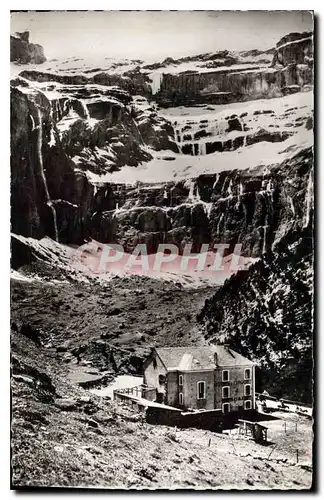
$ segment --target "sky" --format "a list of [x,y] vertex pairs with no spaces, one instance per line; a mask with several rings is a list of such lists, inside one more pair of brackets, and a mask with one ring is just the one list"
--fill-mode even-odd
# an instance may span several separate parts
[[224,50],[268,49],[274,46],[281,37],[291,32],[309,31],[313,29],[312,15],[306,11],[162,11],[87,11],[71,12],[61,11],[39,12],[11,13],[11,32],[30,30],[30,41],[43,45],[46,59],[77,56],[98,58],[102,57],[131,58],[150,60],[161,60],[168,56],[176,58],[182,56]]

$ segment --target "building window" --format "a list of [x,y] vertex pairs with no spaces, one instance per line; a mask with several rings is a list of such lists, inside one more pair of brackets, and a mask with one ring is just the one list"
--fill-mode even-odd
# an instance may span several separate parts
[[251,379],[251,369],[245,369],[245,380],[247,380]]
[[161,374],[159,376],[159,383],[160,385],[164,385],[166,381],[166,376]]
[[223,403],[222,407],[223,413],[228,413],[230,410],[230,404],[228,403]]
[[182,405],[183,405],[183,393],[179,393],[179,404]]
[[222,379],[223,383],[225,380],[226,382],[229,381],[229,370],[223,370],[222,373]]
[[179,386],[183,386],[183,375],[179,375]]
[[199,381],[197,384],[197,399],[205,399],[206,397],[205,382],[203,381]]
[[252,408],[252,405],[250,400],[246,400],[248,401],[245,401],[244,406],[245,410],[248,410]]
[[244,395],[246,396],[250,396],[251,394],[251,386],[252,385],[248,384],[244,386]]
[[230,387],[228,386],[226,386],[222,388],[222,398],[225,399],[230,397]]

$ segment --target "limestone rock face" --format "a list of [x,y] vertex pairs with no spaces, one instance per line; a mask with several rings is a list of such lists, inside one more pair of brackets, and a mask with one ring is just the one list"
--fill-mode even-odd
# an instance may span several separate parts
[[309,64],[313,62],[313,34],[308,32],[302,33],[291,33],[282,38],[276,45],[274,56],[273,64],[280,64],[283,66],[287,66],[290,64]]
[[[266,176],[263,169],[244,171],[234,169],[214,175],[198,175],[187,180],[169,181],[161,184],[145,183],[131,186],[121,183],[93,183],[89,174],[102,175],[121,170],[124,166],[136,168],[152,160],[155,153],[167,151],[165,158],[171,163],[183,155],[197,156],[240,151],[266,143],[284,143],[302,129],[312,128],[312,117],[302,104],[294,107],[272,107],[270,98],[268,107],[247,107],[247,112],[224,115],[212,114],[201,119],[190,118],[180,122],[167,120],[159,111],[155,102],[147,100],[147,88],[142,94],[132,95],[127,89],[138,91],[138,85],[145,85],[146,77],[136,71],[132,88],[128,77],[97,72],[94,76],[55,74],[24,70],[12,83],[11,104],[12,122],[11,158],[12,166],[12,229],[14,233],[40,238],[46,234],[66,243],[80,243],[89,238],[94,238],[102,242],[119,241],[131,251],[137,243],[145,242],[153,253],[162,242],[174,243],[181,249],[190,240],[197,249],[202,243],[229,243],[231,250],[238,241],[242,244],[245,255],[255,257],[261,255],[274,244],[286,220],[293,214],[301,222],[307,206],[298,199],[306,196],[303,190],[293,189],[300,162],[305,162],[300,174],[306,185],[310,170],[311,154],[297,155],[288,162],[274,166]],[[281,41],[276,49],[265,55],[275,59],[283,46],[292,45],[290,54],[302,53],[312,37],[290,35]],[[291,87],[293,68],[291,64],[281,70],[281,82],[286,84],[287,93],[300,90]],[[187,79],[197,75],[165,75],[183,86],[183,92],[191,94]],[[250,51],[239,56],[246,58],[263,58],[263,53]],[[213,54],[213,63],[230,56],[225,52]],[[301,64],[295,64],[295,70],[300,76]],[[197,77],[209,78],[210,73],[200,73]],[[28,34],[23,34],[22,43],[28,43]],[[199,56],[198,60],[206,64],[210,62]],[[35,88],[34,81],[45,86]],[[290,184],[285,185],[287,171]],[[171,61],[163,61],[165,68]],[[229,68],[237,63],[232,61]],[[288,79],[283,81],[284,73]]]
[[312,330],[313,300],[311,283],[313,279],[312,272],[313,259],[312,234],[310,227],[297,231],[288,231],[275,253],[269,253],[247,270],[240,272],[225,283],[222,289],[215,293],[213,297],[207,300],[199,318],[205,330],[206,337],[212,342],[227,342],[233,349],[238,348],[248,356],[258,358],[257,378],[263,382],[256,390],[266,390],[281,397],[287,397],[312,403]]
[[21,64],[29,64],[27,63],[41,64],[45,62],[46,58],[44,54],[44,50],[42,46],[38,44],[34,44],[29,42],[29,32],[28,31],[21,33],[17,33],[10,37],[10,62],[17,62]]
[[[149,67],[155,72],[158,84],[154,91],[156,99],[162,106],[190,105],[196,103],[224,104],[240,101],[280,96],[287,91],[285,87],[298,86],[299,90],[304,86],[312,83],[313,47],[313,40],[312,33],[292,33],[282,38],[273,49],[263,52],[256,50],[234,53],[226,51],[220,52],[213,55],[207,54],[190,58],[184,58],[177,61],[163,61],[160,66]],[[177,64],[178,71],[174,70]]]
[[[18,234],[39,238],[46,234],[54,238],[56,225],[61,241],[79,243],[93,232],[90,222],[93,212],[105,210],[97,202],[94,196],[94,185],[88,181],[87,170],[100,175],[120,169],[124,165],[135,167],[144,161],[149,161],[152,157],[147,146],[158,150],[165,149],[179,151],[173,139],[173,127],[146,105],[144,110],[140,109],[126,92],[115,88],[104,90],[104,94],[87,100],[79,97],[79,89],[73,88],[74,94],[60,98],[48,99],[44,93],[39,91],[18,78],[12,82],[11,103],[11,155],[12,175],[11,179],[12,215],[12,231]],[[111,200],[110,209],[115,208],[116,202]],[[131,100],[132,106],[127,105]]]

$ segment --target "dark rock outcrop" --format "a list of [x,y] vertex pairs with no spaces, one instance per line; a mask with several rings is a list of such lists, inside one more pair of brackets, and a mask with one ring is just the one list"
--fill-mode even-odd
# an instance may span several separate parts
[[[94,187],[82,170],[91,170],[96,173],[106,173],[108,163],[110,171],[117,170],[124,164],[136,167],[141,161],[149,161],[152,157],[147,148],[147,144],[156,149],[178,149],[172,138],[173,129],[164,119],[157,117],[153,110],[143,113],[135,108],[127,106],[114,97],[103,96],[101,105],[99,99],[90,102],[88,107],[82,100],[66,97],[59,99],[48,100],[44,93],[32,89],[13,86],[11,94],[11,182],[12,232],[40,239],[45,234],[57,239],[56,232],[60,241],[79,242],[90,233],[89,222],[96,209],[103,210],[94,199]],[[109,210],[115,208],[117,202],[113,201],[109,206]]]
[[16,62],[22,64],[34,63],[35,64],[41,64],[45,62],[46,58],[44,55],[44,50],[42,46],[38,44],[34,44],[29,42],[29,32],[27,31],[22,33],[17,33],[14,35],[10,36],[10,62]]
[[291,64],[301,64],[312,65],[313,59],[313,34],[309,32],[305,32],[303,33],[291,33],[282,38],[276,45],[276,47],[272,64],[274,66],[277,64],[285,67]]
[[265,390],[274,395],[311,403],[312,399],[312,368],[313,278],[312,272],[313,258],[312,225],[299,231],[289,231],[276,247],[276,253],[270,252],[246,271],[242,271],[228,280],[225,284],[212,298],[207,300],[199,318],[204,327],[206,337],[213,342],[227,342],[234,349],[238,349],[250,358],[257,360],[259,365],[257,369],[257,391]]

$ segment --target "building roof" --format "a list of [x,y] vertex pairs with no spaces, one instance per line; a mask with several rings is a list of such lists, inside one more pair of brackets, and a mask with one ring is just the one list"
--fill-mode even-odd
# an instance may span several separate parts
[[212,370],[218,367],[245,366],[255,365],[254,363],[235,351],[224,346],[212,345],[214,346],[208,346],[194,347],[196,346],[180,347],[156,348],[155,351],[168,371],[187,371]]

